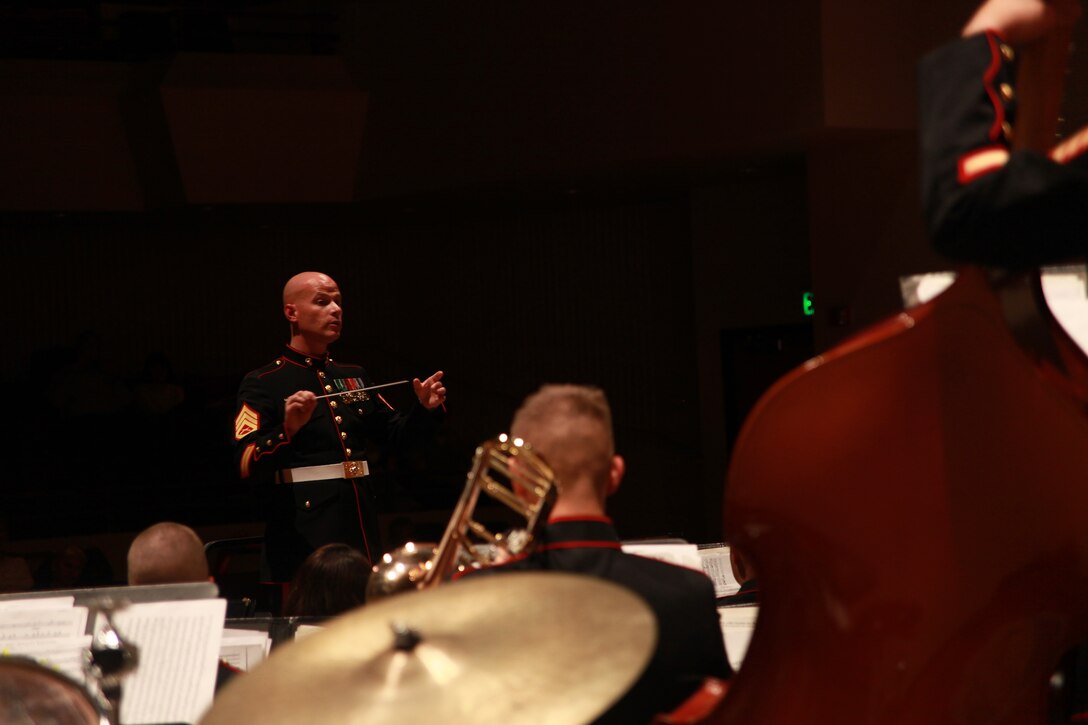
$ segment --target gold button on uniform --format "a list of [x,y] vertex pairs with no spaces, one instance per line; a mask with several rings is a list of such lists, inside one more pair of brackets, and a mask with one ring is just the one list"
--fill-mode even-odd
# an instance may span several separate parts
[[350,457],[352,453],[352,450],[349,448],[345,448],[345,452],[348,457]]
[[1001,127],[1003,136],[1004,136],[1005,140],[1011,143],[1013,139],[1014,134],[1013,129],[1011,125],[1008,121],[1003,122]]
[[311,358],[307,358],[306,357],[305,362],[308,366],[312,366],[312,360]]
[[347,437],[347,433],[346,432],[342,432],[341,431],[340,436],[342,440],[346,440]]
[[324,390],[327,392],[332,392],[332,386],[327,384],[327,385],[324,386]]
[[334,417],[334,419],[337,424],[341,424],[342,422],[342,417],[338,415]]
[[332,409],[336,409],[337,407],[337,402],[334,400],[329,402],[329,404]]
[[310,500],[306,500],[304,503],[304,508],[306,509],[310,509],[312,505]]
[[320,379],[324,380],[326,378],[326,374],[324,372],[320,371],[319,371],[318,375]]
[[1013,87],[1008,83],[1001,83],[999,87],[999,93],[1004,102],[1008,103],[1012,101],[1015,95]]
[[1006,62],[1012,63],[1015,59],[1015,52],[1009,45],[1005,44],[1000,44],[1000,51],[1002,55]]

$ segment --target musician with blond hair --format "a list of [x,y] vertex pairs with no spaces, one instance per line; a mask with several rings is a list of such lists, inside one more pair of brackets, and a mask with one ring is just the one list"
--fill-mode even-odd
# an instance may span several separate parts
[[729,674],[712,582],[701,572],[622,552],[619,536],[606,512],[606,499],[617,491],[625,473],[624,459],[615,452],[610,408],[604,393],[598,388],[575,385],[547,385],[526,399],[513,418],[510,434],[527,442],[554,469],[559,488],[558,498],[539,541],[530,554],[466,575],[472,577],[508,572],[546,570],[588,574],[623,585],[643,597],[653,610],[658,624],[657,644],[648,668],[625,697],[605,714],[601,722],[629,723],[648,722],[655,713],[671,711],[698,687],[705,677],[725,678]]

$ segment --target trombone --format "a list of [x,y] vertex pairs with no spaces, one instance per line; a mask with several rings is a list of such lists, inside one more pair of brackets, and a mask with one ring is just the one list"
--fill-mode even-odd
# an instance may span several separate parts
[[[373,568],[368,581],[366,597],[368,602],[407,590],[433,587],[469,567],[481,567],[499,563],[530,552],[558,496],[558,483],[552,470],[527,442],[503,434],[478,446],[462,493],[441,540],[437,545],[411,542],[385,555]],[[481,492],[501,503],[525,520],[525,527],[495,534],[474,518]]]

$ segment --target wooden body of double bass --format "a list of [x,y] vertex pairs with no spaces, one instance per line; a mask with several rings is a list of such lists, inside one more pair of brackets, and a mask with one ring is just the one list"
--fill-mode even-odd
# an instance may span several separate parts
[[743,666],[725,701],[724,721],[737,724],[862,723],[974,723],[1027,725],[1045,722],[1048,681],[1062,653],[1088,638],[1088,414],[1074,383],[1088,370],[1083,354],[1071,354],[1071,373],[1062,378],[1026,352],[1010,332],[1000,304],[979,269],[967,268],[953,286],[934,301],[889,320],[780,380],[753,410],[736,444],[726,487],[725,529],[732,541],[746,550],[759,571],[762,601],[759,621]]

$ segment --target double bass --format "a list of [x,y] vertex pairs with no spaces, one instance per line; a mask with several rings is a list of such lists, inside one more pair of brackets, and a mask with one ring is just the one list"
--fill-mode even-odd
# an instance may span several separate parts
[[1046,721],[1051,677],[1064,653],[1088,639],[1088,359],[1047,311],[1035,273],[1024,278],[966,266],[953,286],[933,301],[890,318],[778,380],[751,412],[735,445],[725,491],[724,525],[727,536],[753,560],[760,577],[761,611],[747,655],[715,722],[755,725],[778,723],[1042,725]]

